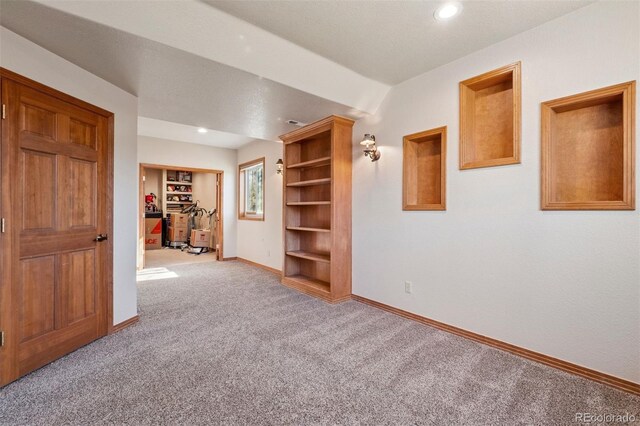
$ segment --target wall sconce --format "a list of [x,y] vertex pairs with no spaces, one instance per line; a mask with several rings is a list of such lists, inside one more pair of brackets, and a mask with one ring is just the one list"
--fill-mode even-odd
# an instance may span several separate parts
[[276,163],[277,174],[283,174],[283,161],[282,159],[278,159],[278,160]]
[[377,150],[375,139],[375,135],[369,134],[365,134],[363,139],[360,144],[365,146],[364,155],[369,157],[372,162],[379,160],[382,154]]

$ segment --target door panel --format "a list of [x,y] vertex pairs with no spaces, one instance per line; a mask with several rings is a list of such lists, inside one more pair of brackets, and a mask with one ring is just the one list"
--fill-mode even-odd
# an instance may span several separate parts
[[73,143],[87,146],[87,147],[95,149],[96,145],[97,135],[97,130],[95,125],[83,122],[75,119],[70,119],[70,141]]
[[81,319],[87,318],[95,313],[95,290],[96,284],[95,275],[94,250],[85,250],[80,252],[65,253],[61,255],[61,288],[64,293],[64,297],[66,302],[65,325],[71,324]]
[[74,207],[67,213],[67,229],[82,228],[88,228],[96,229],[96,218],[97,190],[96,180],[97,176],[96,163],[87,161],[70,158],[68,162],[65,184],[59,188],[63,193],[61,197],[66,193],[68,198],[67,205]]
[[19,183],[23,194],[22,231],[54,230],[56,222],[56,206],[55,193],[56,171],[56,160],[55,155],[27,150],[23,150],[21,154],[22,158],[22,178]]
[[21,126],[20,130],[38,136],[53,140],[55,139],[56,129],[56,116],[55,112],[31,105],[30,105],[26,99],[21,106]]
[[[108,311],[106,276],[112,267],[106,263],[109,245],[95,240],[97,234],[107,233],[109,229],[107,206],[109,180],[108,165],[110,113],[102,114],[89,105],[37,85],[25,84],[2,77],[2,97],[7,109],[7,119],[2,121],[2,166],[10,171],[3,174],[2,190],[11,192],[11,212],[21,212],[12,216],[19,226],[9,229],[10,243],[3,242],[3,247],[11,247],[9,268],[4,267],[3,276],[10,276],[9,292],[0,284],[1,294],[9,294],[11,300],[0,300],[3,309],[10,307],[11,315],[0,315],[2,329],[6,331],[7,346],[0,348],[0,386],[7,383],[106,334]],[[7,212],[6,205],[2,206],[3,217]]]
[[55,303],[55,256],[45,256],[33,259],[26,259],[21,261],[22,283],[20,295],[20,304],[21,343],[42,335],[55,329],[54,307]]

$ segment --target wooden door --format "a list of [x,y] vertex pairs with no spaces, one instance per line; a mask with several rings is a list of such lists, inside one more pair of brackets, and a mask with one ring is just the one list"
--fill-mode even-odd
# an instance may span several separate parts
[[0,386],[5,384],[107,334],[110,314],[107,298],[107,280],[110,276],[110,244],[97,234],[107,234],[110,228],[110,151],[112,114],[13,74],[2,69],[2,102],[5,107],[5,117],[2,122],[2,215],[5,219],[5,231],[2,235],[3,281],[0,291],[0,329],[4,331],[4,345],[0,349]]

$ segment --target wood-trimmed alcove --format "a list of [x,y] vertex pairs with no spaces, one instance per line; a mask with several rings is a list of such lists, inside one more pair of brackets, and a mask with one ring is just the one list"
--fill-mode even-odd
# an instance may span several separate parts
[[447,128],[445,126],[405,136],[403,140],[403,210],[446,210],[446,140]]
[[633,81],[541,103],[542,144],[541,195],[541,209],[546,210],[635,210],[635,137],[634,133],[635,107],[635,81]]
[[518,62],[460,82],[460,169],[478,168],[520,163],[521,92],[521,63]]

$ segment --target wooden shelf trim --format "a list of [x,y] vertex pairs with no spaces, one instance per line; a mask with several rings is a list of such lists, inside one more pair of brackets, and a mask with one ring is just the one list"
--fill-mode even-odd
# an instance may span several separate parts
[[308,260],[320,262],[330,263],[330,253],[320,253],[312,252],[301,250],[296,250],[292,251],[288,251],[285,253],[289,256],[292,256]]
[[287,202],[286,205],[289,206],[304,206],[325,205],[330,205],[332,201],[297,201],[293,202]]
[[521,63],[517,62],[463,81],[459,82],[460,109],[459,146],[459,166],[460,170],[520,163],[521,115]]
[[170,191],[166,191],[167,194],[175,194],[186,195],[190,195],[194,193],[192,192],[188,192]]
[[351,186],[353,149],[352,144],[353,120],[331,116],[281,136],[283,142],[284,184],[283,209],[284,239],[282,284],[330,303],[338,303],[351,298],[351,213],[352,191]]
[[182,181],[172,181],[166,180],[165,183],[170,185],[175,184],[186,185],[190,185],[194,184],[192,182]]
[[299,284],[318,290],[329,293],[330,291],[330,283],[328,282],[312,278],[301,274],[298,274],[285,277],[294,281]]
[[322,157],[320,158],[289,165],[288,164],[287,169],[304,168],[318,167],[328,165],[331,163],[331,157]]
[[287,187],[297,187],[310,186],[317,185],[330,184],[331,182],[331,178],[323,178],[319,179],[314,179],[310,180],[291,183],[287,183]]
[[326,131],[330,131],[336,125],[347,126],[350,130],[355,122],[355,121],[348,118],[332,115],[323,119],[307,125],[301,128],[292,131],[279,137],[285,145],[293,143],[304,142],[304,139],[309,136],[321,133]]
[[446,142],[447,126],[408,135],[403,138],[403,210],[446,210]]
[[541,103],[541,148],[542,152],[541,171],[541,210],[635,210],[635,136],[634,131],[635,109],[635,81],[632,81]]
[[303,227],[286,227],[287,230],[295,231],[299,231],[318,232],[330,232],[330,229],[319,228]]

